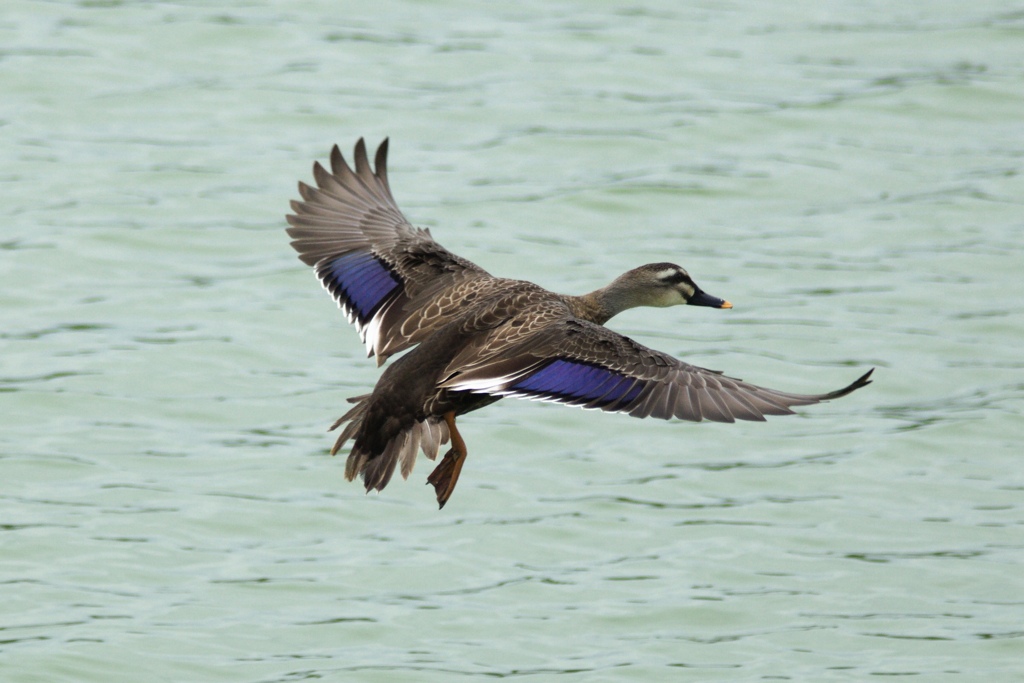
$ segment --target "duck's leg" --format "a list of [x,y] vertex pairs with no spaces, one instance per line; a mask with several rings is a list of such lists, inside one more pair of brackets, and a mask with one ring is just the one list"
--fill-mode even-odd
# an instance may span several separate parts
[[467,454],[466,444],[456,428],[454,411],[450,411],[444,415],[453,446],[445,455],[443,459],[428,477],[426,482],[434,486],[439,507],[443,508],[454,490]]

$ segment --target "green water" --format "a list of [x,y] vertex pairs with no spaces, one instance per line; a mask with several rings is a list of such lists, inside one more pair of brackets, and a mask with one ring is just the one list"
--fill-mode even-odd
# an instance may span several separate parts
[[[915,680],[1008,682],[1024,680],[1024,467],[1021,457],[1024,315],[1024,16],[1018,3],[656,3],[520,2],[503,8],[468,2],[7,2],[0,20],[0,306],[0,680],[9,681],[585,681]],[[450,249],[492,271],[580,294],[645,261],[675,261],[735,310],[634,309],[610,325],[657,348],[766,386],[811,393],[840,387],[874,365],[876,383],[852,396],[763,424],[668,424],[507,399],[460,422],[471,453],[454,499],[438,513],[422,461],[410,477],[371,497],[345,479],[325,428],[378,378],[352,330],[287,244],[283,216],[312,162],[358,139],[391,137],[391,184],[404,211]]]

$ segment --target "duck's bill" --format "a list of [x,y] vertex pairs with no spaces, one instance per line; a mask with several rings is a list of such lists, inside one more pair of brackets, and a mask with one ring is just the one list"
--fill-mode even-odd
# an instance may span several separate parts
[[730,302],[710,295],[704,292],[699,290],[686,302],[690,305],[703,306],[724,309],[730,309],[733,307]]

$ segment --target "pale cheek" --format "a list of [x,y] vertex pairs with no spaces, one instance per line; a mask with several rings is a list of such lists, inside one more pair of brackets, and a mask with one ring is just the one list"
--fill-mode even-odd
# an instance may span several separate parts
[[656,305],[660,307],[666,307],[685,304],[687,301],[679,291],[673,289],[665,292],[660,298]]

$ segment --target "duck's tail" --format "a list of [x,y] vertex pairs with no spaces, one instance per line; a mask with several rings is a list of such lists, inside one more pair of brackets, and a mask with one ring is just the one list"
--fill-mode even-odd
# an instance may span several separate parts
[[330,453],[335,455],[349,439],[356,439],[346,461],[345,475],[347,480],[351,481],[361,474],[367,492],[373,489],[380,491],[386,486],[398,465],[403,478],[407,478],[413,469],[419,449],[431,460],[436,459],[441,445],[449,441],[449,430],[443,419],[430,417],[424,420],[403,424],[393,417],[381,420],[367,419],[372,407],[372,393],[347,399],[354,406],[330,427],[330,432],[347,422]]

